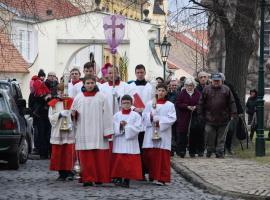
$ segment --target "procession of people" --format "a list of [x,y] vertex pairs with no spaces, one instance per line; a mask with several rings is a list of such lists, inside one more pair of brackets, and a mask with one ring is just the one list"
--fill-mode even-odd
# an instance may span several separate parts
[[[78,68],[71,69],[68,77],[62,77],[58,80],[54,72],[50,72],[46,83],[44,80],[46,76],[44,71],[40,70],[39,75],[32,78],[30,85],[31,92],[29,100],[33,113],[36,130],[35,137],[35,148],[41,159],[51,158],[49,169],[59,173],[58,181],[73,180],[76,173],[79,178],[79,182],[86,186],[98,185],[113,182],[116,186],[129,187],[131,180],[143,180],[159,185],[165,185],[171,181],[170,167],[170,157],[175,154],[183,159],[188,151],[189,157],[211,157],[213,153],[218,158],[224,158],[228,123],[237,118],[238,114],[234,96],[230,88],[224,84],[224,78],[221,73],[211,74],[200,72],[196,78],[181,77],[181,83],[176,79],[164,80],[160,77],[156,78],[155,84],[146,80],[146,69],[144,65],[140,64],[135,67],[136,80],[128,83],[121,81],[117,67],[107,63],[102,70],[103,78],[99,79],[95,73],[95,63],[88,62],[84,66],[84,78]],[[79,164],[79,172],[74,169],[75,163]],[[230,148],[227,153],[232,153]]]

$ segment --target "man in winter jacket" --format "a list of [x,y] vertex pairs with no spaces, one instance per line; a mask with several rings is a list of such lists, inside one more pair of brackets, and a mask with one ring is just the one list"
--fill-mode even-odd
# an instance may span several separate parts
[[212,81],[211,85],[206,86],[203,90],[202,95],[199,102],[198,110],[199,118],[203,121],[205,121],[206,146],[207,152],[207,157],[211,157],[212,153],[216,153],[216,158],[224,158],[224,148],[226,137],[226,132],[225,130],[227,126],[229,121],[233,118],[237,116],[236,104],[232,93],[228,87],[222,84],[222,76],[218,73],[211,76]]

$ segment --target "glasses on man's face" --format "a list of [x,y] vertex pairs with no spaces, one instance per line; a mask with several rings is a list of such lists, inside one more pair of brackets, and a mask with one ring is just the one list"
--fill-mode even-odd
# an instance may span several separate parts
[[71,75],[79,75],[79,73],[71,73]]

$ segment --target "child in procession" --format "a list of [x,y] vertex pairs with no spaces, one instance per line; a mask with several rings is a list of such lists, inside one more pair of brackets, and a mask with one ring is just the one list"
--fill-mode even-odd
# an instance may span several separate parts
[[91,186],[94,184],[108,183],[112,180],[110,179],[109,156],[109,144],[108,139],[112,136],[113,132],[113,119],[111,113],[111,109],[108,101],[106,97],[101,93],[96,85],[96,76],[86,76],[83,81],[84,85],[85,91],[78,94],[75,98],[73,102],[72,108],[72,117],[77,120],[75,121],[76,129],[76,143],[75,147],[78,152],[80,162],[81,170],[81,180],[84,186]]
[[143,144],[143,158],[144,164],[146,168],[149,173],[149,180],[151,180],[155,183],[159,185],[165,185],[166,182],[170,182],[170,162],[171,140],[172,135],[171,130],[173,124],[176,120],[176,113],[174,104],[166,100],[167,90],[167,86],[163,83],[157,84],[156,90],[157,94],[155,98],[147,103],[146,107],[142,114],[143,118],[143,123],[146,128]]
[[111,177],[116,179],[115,184],[124,187],[129,187],[130,179],[137,180],[141,180],[142,178],[141,160],[139,144],[138,139],[138,135],[141,130],[142,123],[140,115],[136,111],[131,111],[132,101],[132,97],[128,95],[124,95],[121,100],[121,106],[122,110],[118,112],[114,115],[114,130],[113,151],[112,162]]
[[[74,175],[72,171],[74,163],[74,159],[75,155],[74,148],[75,138],[74,133],[72,127],[71,114],[71,110],[69,110],[71,106],[72,102],[72,98],[63,98],[64,84],[60,83],[57,88],[58,97],[54,98],[48,103],[49,107],[49,118],[51,125],[51,132],[50,143],[52,144],[52,148],[50,164],[50,170],[57,171],[59,172],[59,176],[57,180],[63,181],[67,179],[72,180]],[[62,127],[63,120],[65,120],[67,129],[62,131],[61,125]]]

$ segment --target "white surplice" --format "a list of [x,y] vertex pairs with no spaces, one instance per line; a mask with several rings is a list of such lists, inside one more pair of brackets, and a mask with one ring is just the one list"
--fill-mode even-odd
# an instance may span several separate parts
[[63,101],[60,101],[56,103],[54,107],[49,107],[49,114],[48,114],[51,125],[51,134],[50,143],[53,144],[71,144],[75,143],[75,139],[74,132],[72,126],[71,116],[67,117],[66,116],[67,122],[67,124],[70,129],[69,131],[61,131],[60,129],[62,122],[64,118],[62,117],[58,117],[60,116],[60,112],[64,110]]
[[111,109],[108,101],[104,94],[97,92],[94,96],[90,96],[86,97],[81,91],[75,98],[72,105],[71,110],[76,110],[78,113],[78,119],[76,123],[76,150],[81,150],[104,149],[109,149],[109,145],[108,141],[105,137],[113,134],[113,118],[111,114]]
[[[156,104],[156,108],[154,111],[152,104],[152,99],[151,101],[147,103],[145,110],[144,110],[142,115],[143,121],[144,126],[146,127],[143,144],[143,148],[158,148],[162,149],[171,150],[171,140],[172,136],[171,132],[171,128],[173,124],[176,120],[176,112],[174,104],[168,101],[165,102],[165,104]],[[155,113],[155,118],[159,119],[159,126],[158,131],[161,138],[161,140],[155,141],[152,140],[153,132],[153,128],[152,123],[150,117],[150,112]]]
[[[114,116],[114,134],[115,132],[113,143],[113,153],[130,154],[140,154],[140,152],[138,140],[138,135],[141,129],[142,124],[142,120],[140,115],[132,110],[129,114],[122,114],[122,111],[118,111]],[[127,123],[124,129],[124,132],[120,130],[120,122],[122,121],[126,121]]]
[[81,93],[81,90],[83,86],[83,82],[81,81],[73,85],[72,82],[68,83],[68,96],[72,98],[75,98],[77,94]]
[[[120,105],[121,99],[124,95],[129,93],[129,85],[126,83],[122,81],[121,80],[119,85],[115,85],[115,87],[114,89],[112,85],[111,87],[107,81],[99,86],[101,92],[105,94],[109,101],[109,103],[111,107],[114,112],[113,114],[114,114],[120,110]],[[114,108],[113,106],[113,90],[115,90],[115,99]]]

